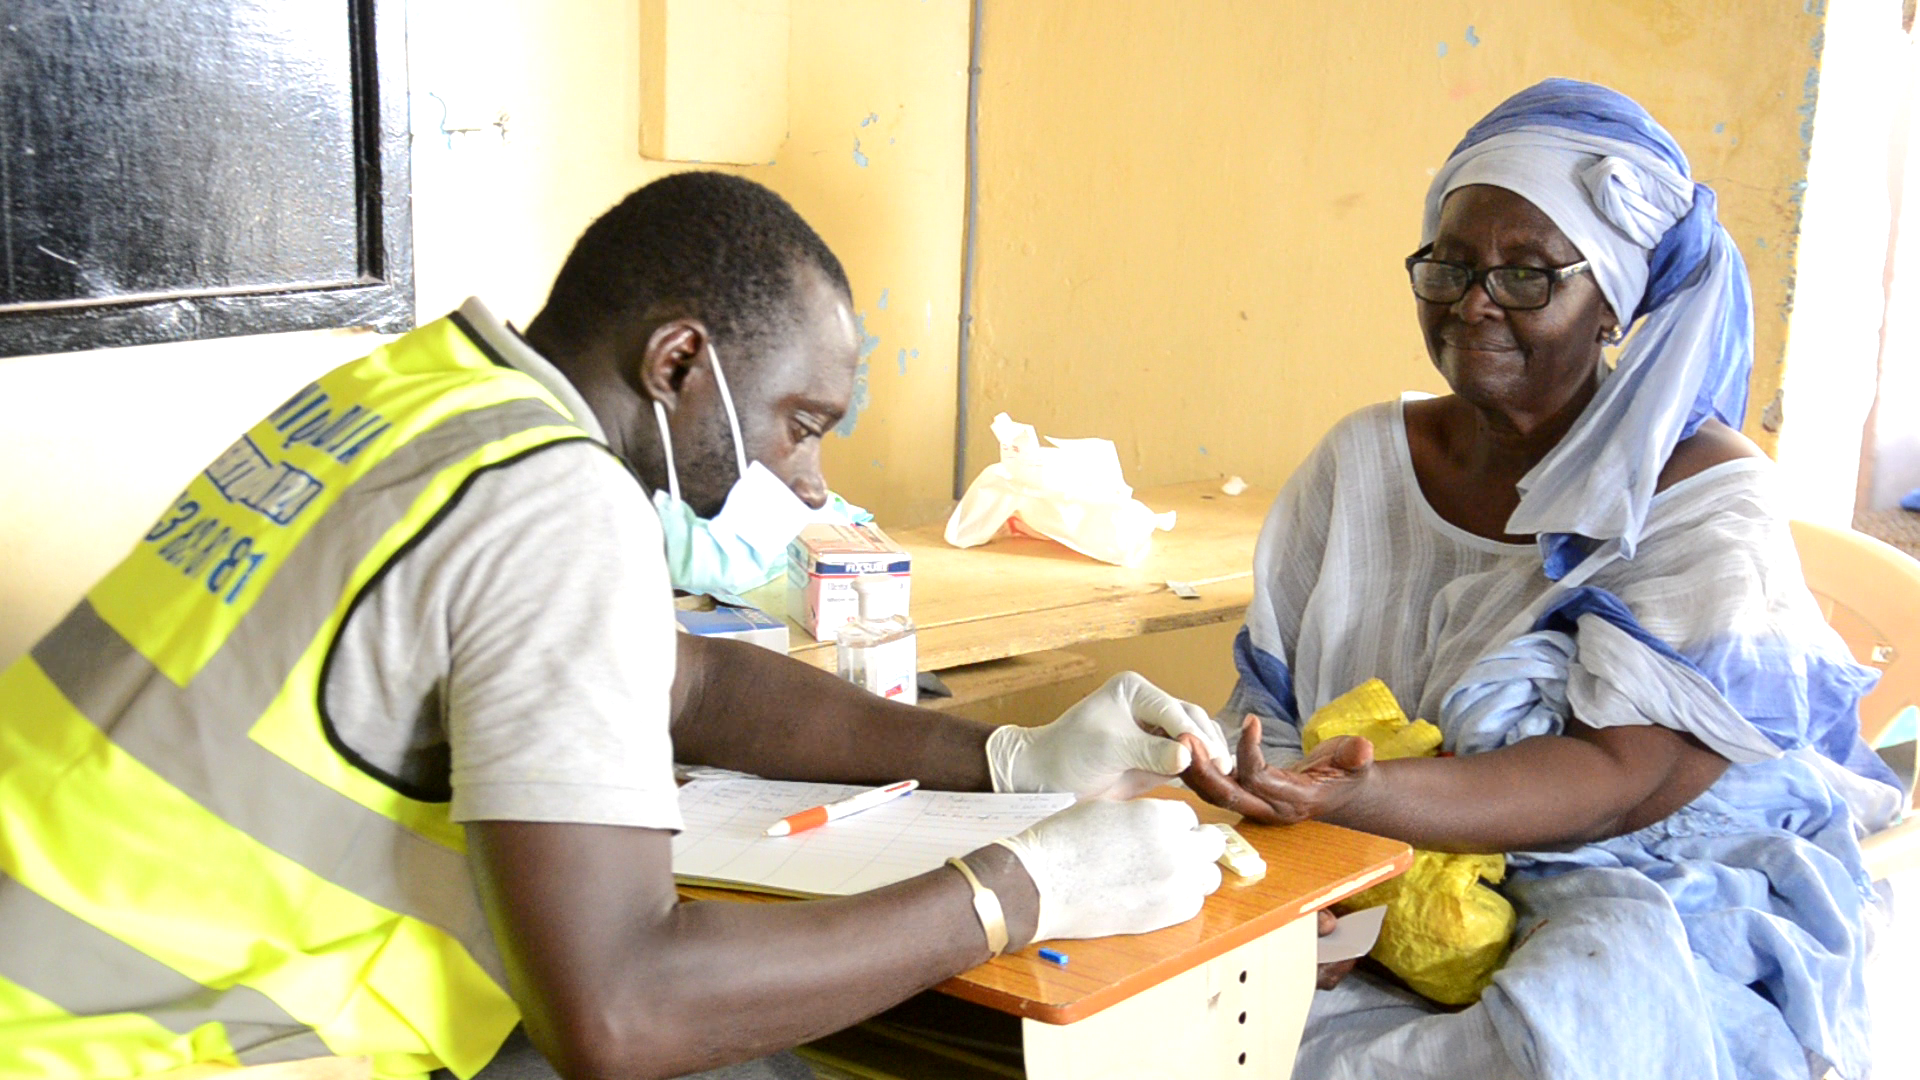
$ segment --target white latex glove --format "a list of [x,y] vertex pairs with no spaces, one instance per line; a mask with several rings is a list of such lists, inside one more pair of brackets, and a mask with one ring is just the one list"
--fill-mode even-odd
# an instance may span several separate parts
[[1003,726],[990,733],[986,747],[995,792],[1071,792],[1082,798],[1129,799],[1170,781],[1192,764],[1190,750],[1176,740],[1181,733],[1197,735],[1218,769],[1227,774],[1234,768],[1234,756],[1218,724],[1200,707],[1168,695],[1135,672],[1119,673],[1049,724],[1039,727]]
[[1190,919],[1199,912],[1204,898],[1220,887],[1221,873],[1216,861],[1224,852],[1225,838],[1217,829],[1201,829],[1191,806],[1166,799],[1141,799],[1127,802],[1084,801],[1039,822],[1020,834],[997,842],[1013,851],[1037,887],[1039,899],[1035,940],[1144,933]]

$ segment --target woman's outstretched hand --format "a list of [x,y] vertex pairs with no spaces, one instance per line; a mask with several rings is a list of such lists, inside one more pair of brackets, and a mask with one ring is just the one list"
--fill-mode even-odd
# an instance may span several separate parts
[[1220,772],[1197,741],[1192,745],[1193,763],[1181,776],[1188,787],[1211,803],[1236,812],[1257,823],[1290,824],[1333,815],[1356,798],[1373,777],[1373,745],[1363,737],[1341,736],[1327,739],[1295,765],[1284,769],[1266,765],[1260,746],[1261,725],[1257,716],[1247,715],[1240,730],[1237,765],[1231,774]]

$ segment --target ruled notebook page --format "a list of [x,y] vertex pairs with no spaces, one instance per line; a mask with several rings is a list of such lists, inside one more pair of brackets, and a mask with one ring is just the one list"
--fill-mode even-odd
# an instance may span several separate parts
[[867,786],[767,780],[743,777],[704,777],[689,782],[678,792],[685,828],[673,841],[673,872],[680,883],[720,886],[799,896],[836,896],[863,892],[921,874],[1004,836],[1015,834],[1074,802],[1071,794],[1008,794],[917,791],[880,806],[789,837],[766,837],[763,830],[785,816],[869,790]]

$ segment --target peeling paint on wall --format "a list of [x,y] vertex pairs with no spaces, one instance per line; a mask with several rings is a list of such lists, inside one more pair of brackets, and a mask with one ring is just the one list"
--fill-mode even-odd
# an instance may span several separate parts
[[847,413],[833,430],[835,434],[845,437],[853,434],[857,427],[859,418],[871,401],[869,386],[869,364],[863,360],[856,366],[854,385]]
[[1814,116],[1817,104],[1821,56],[1824,46],[1824,31],[1816,33],[1810,41],[1811,61],[1803,80],[1801,105],[1796,110],[1802,118],[1800,129],[1803,159],[1809,156],[1813,136]]
[[866,312],[855,314],[856,328],[861,340],[858,349],[859,361],[856,368],[853,391],[847,413],[833,430],[838,435],[849,436],[856,430],[859,418],[871,401],[869,386],[870,366],[867,358],[877,349],[881,339],[869,332],[866,325]]
[[[1798,241],[1802,224],[1807,183],[1804,174],[1789,186],[1787,200],[1791,208],[1791,219],[1787,226],[1783,298],[1776,308],[1783,323],[1790,321],[1794,309],[1796,286],[1795,274],[1798,261]],[[1795,109],[1802,119],[1799,131],[1801,161],[1810,161],[1814,119],[1818,103],[1821,66],[1825,43],[1824,25],[1808,39],[1809,64],[1802,83],[1802,101]],[[1769,427],[1764,414],[1761,427],[1770,434],[1778,434],[1780,394],[1777,388],[1770,408],[1775,424]],[[1818,17],[1825,14],[1825,0],[1810,0],[1804,7],[1807,12]],[[1776,362],[1776,366],[1785,365],[1784,351]]]
[[861,313],[855,316],[856,327],[861,339],[858,351],[859,358],[864,360],[876,350],[880,342],[879,337],[870,333],[866,326],[866,313]]

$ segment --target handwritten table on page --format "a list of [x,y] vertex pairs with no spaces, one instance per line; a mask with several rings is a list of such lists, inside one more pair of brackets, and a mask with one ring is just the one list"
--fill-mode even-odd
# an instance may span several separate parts
[[917,791],[884,805],[787,837],[766,837],[763,830],[782,817],[867,790],[860,786],[729,777],[697,779],[680,788],[679,797],[685,828],[673,840],[673,871],[677,881],[799,896],[851,895],[910,878],[1002,837],[1014,834],[1073,803],[1068,794],[1002,794]]

